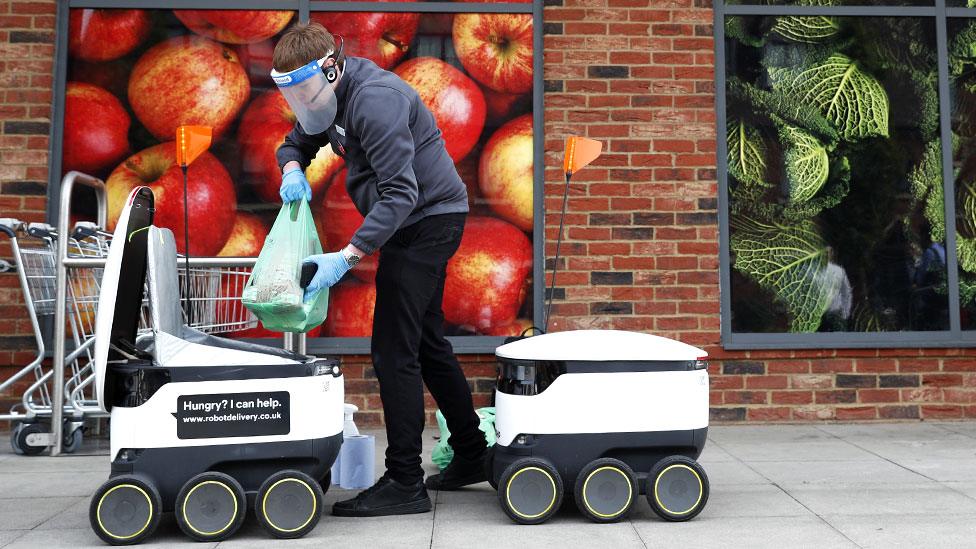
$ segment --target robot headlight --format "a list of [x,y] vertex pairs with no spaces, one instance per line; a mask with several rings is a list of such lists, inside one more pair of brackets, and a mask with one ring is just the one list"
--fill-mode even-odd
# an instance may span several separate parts
[[322,363],[315,365],[313,375],[317,376],[324,375],[331,375],[337,378],[341,373],[340,367],[338,364],[326,363]]

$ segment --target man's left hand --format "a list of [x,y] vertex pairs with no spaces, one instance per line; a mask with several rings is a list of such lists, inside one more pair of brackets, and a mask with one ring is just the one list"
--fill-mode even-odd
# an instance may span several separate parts
[[341,252],[334,252],[332,253],[313,255],[306,258],[303,263],[314,263],[317,267],[316,273],[305,290],[305,302],[311,301],[321,288],[328,288],[336,284],[351,267]]

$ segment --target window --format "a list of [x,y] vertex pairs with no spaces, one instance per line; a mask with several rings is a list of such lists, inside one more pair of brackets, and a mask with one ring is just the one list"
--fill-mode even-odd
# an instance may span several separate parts
[[[60,58],[64,87],[61,115],[60,170],[52,175],[50,203],[56,208],[57,180],[72,168],[102,178],[108,186],[110,226],[114,223],[129,188],[147,183],[157,191],[156,224],[172,228],[183,251],[182,184],[172,142],[178,124],[199,124],[214,127],[214,144],[189,170],[190,250],[196,256],[256,256],[281,203],[277,195],[281,177],[273,154],[294,123],[294,117],[269,78],[274,43],[293,22],[310,19],[343,37],[346,54],[368,59],[401,76],[416,89],[434,115],[457,168],[468,189],[471,210],[461,248],[450,264],[444,299],[445,327],[459,352],[482,352],[495,348],[502,336],[517,334],[540,319],[541,266],[541,141],[535,130],[541,123],[541,52],[535,52],[541,33],[541,4],[375,2],[365,11],[351,11],[348,2],[202,1],[193,10],[165,9],[168,2],[128,4],[106,0],[103,7],[92,8],[93,2],[60,10],[68,36]],[[333,288],[327,323],[310,333],[310,351],[361,352],[368,350],[377,260],[374,254]],[[326,251],[343,247],[362,220],[345,190],[343,161],[327,147],[321,150],[306,172],[313,190],[312,207]],[[93,216],[95,204],[81,199],[73,211],[80,218]],[[279,335],[259,328],[235,336],[268,337]]]
[[776,2],[771,6],[721,5],[716,8],[720,121],[719,165],[722,237],[722,337],[727,348],[942,346],[976,344],[976,182],[976,158],[967,159],[975,131],[969,128],[968,101],[976,107],[973,48],[976,19],[945,19],[946,7],[923,2],[866,2],[809,3]]

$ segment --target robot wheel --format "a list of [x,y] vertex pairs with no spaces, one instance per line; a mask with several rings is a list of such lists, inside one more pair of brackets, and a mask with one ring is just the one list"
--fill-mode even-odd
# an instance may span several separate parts
[[153,534],[160,521],[162,504],[159,492],[150,480],[134,475],[121,475],[108,479],[94,494],[90,504],[89,517],[92,528],[101,539],[112,545],[128,545],[140,543]]
[[628,515],[639,493],[636,475],[630,467],[621,461],[611,458],[600,458],[589,463],[581,471],[577,477],[574,495],[577,506],[582,514],[594,522],[603,523],[617,522]]
[[320,484],[308,475],[298,470],[282,470],[267,478],[259,489],[255,503],[255,512],[258,520],[268,533],[274,537],[283,539],[300,538],[315,528],[321,516],[324,496]]
[[709,494],[709,484],[707,475],[699,463],[685,456],[674,455],[663,459],[654,466],[647,478],[646,497],[653,511],[664,520],[676,522],[690,520],[699,514],[706,505]]
[[235,533],[243,523],[246,512],[246,496],[242,486],[231,476],[218,472],[204,472],[193,477],[184,484],[177,497],[174,512],[179,527],[187,536],[197,541],[218,541],[226,539]]
[[546,521],[560,508],[564,493],[562,481],[556,469],[547,461],[536,458],[520,458],[507,467],[499,480],[498,495],[502,509],[515,522],[521,524],[538,524]]

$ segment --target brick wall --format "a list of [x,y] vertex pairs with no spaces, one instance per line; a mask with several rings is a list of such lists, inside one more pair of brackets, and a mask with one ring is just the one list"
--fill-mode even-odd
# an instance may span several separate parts
[[[704,347],[712,357],[712,417],[714,421],[786,421],[957,418],[976,418],[976,359],[972,350],[855,350],[724,352],[719,344],[718,246],[712,17],[709,0],[545,0],[545,131],[547,256],[552,257],[563,188],[561,156],[565,136],[580,133],[605,142],[605,155],[573,179],[552,324],[558,329],[609,328],[649,331]],[[0,108],[4,127],[0,139],[0,214],[39,220],[44,210],[54,1],[0,3]],[[14,277],[0,274],[0,364],[23,364],[30,331],[17,302],[19,294]],[[372,426],[382,422],[377,384],[366,357],[346,358],[347,398],[363,409],[359,421]],[[468,356],[463,359],[479,406],[489,404],[494,369],[491,356]]]

